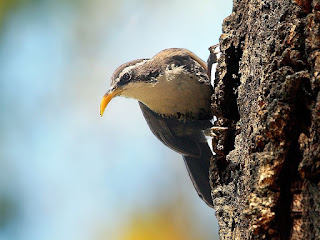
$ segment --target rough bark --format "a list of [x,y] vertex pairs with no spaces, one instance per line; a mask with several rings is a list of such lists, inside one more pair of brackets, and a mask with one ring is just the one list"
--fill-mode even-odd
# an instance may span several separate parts
[[320,239],[320,67],[320,2],[315,0],[242,0],[234,0],[233,13],[223,22],[223,33],[220,39],[221,58],[218,63],[213,99],[213,111],[217,117],[216,126],[228,127],[228,131],[217,131],[212,143],[217,154],[211,163],[211,173],[212,195],[220,230],[220,239]]

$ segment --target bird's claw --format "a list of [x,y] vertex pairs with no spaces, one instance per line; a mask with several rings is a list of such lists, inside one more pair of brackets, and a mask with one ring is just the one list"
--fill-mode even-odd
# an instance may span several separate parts
[[226,132],[229,128],[227,127],[213,126],[213,127],[206,129],[204,133],[205,133],[206,136],[211,137],[216,137],[217,135],[221,135],[221,134]]

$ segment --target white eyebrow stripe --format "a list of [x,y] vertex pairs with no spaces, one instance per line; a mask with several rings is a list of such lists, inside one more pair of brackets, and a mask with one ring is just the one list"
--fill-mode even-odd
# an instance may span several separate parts
[[145,59],[147,60],[144,60],[133,65],[127,67],[123,69],[123,71],[119,74],[119,78],[120,80],[122,76],[126,73],[127,73],[133,69],[138,67],[144,64],[145,64],[145,63],[150,61],[150,59]]

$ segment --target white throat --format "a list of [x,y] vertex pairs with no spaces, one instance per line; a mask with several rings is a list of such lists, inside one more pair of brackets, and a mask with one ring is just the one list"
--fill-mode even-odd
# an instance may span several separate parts
[[132,82],[125,86],[121,94],[123,96],[136,99],[142,102],[152,110],[160,114],[174,116],[178,113],[184,114],[189,113],[198,114],[200,109],[209,109],[208,100],[211,96],[211,89],[207,84],[198,82],[199,77],[194,74],[187,73],[182,67],[176,67],[171,70],[167,69],[163,75],[160,75],[154,83],[146,82]]

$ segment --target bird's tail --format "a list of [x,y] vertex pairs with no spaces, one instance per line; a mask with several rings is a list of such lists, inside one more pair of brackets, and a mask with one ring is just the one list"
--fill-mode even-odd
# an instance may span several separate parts
[[192,157],[188,156],[183,156],[187,170],[194,186],[199,196],[205,203],[211,207],[213,207],[213,204],[211,194],[211,189],[209,181],[209,175],[210,159],[212,155],[212,153],[207,143],[205,142],[204,142],[199,144],[199,145],[201,149],[201,157],[197,158]]

